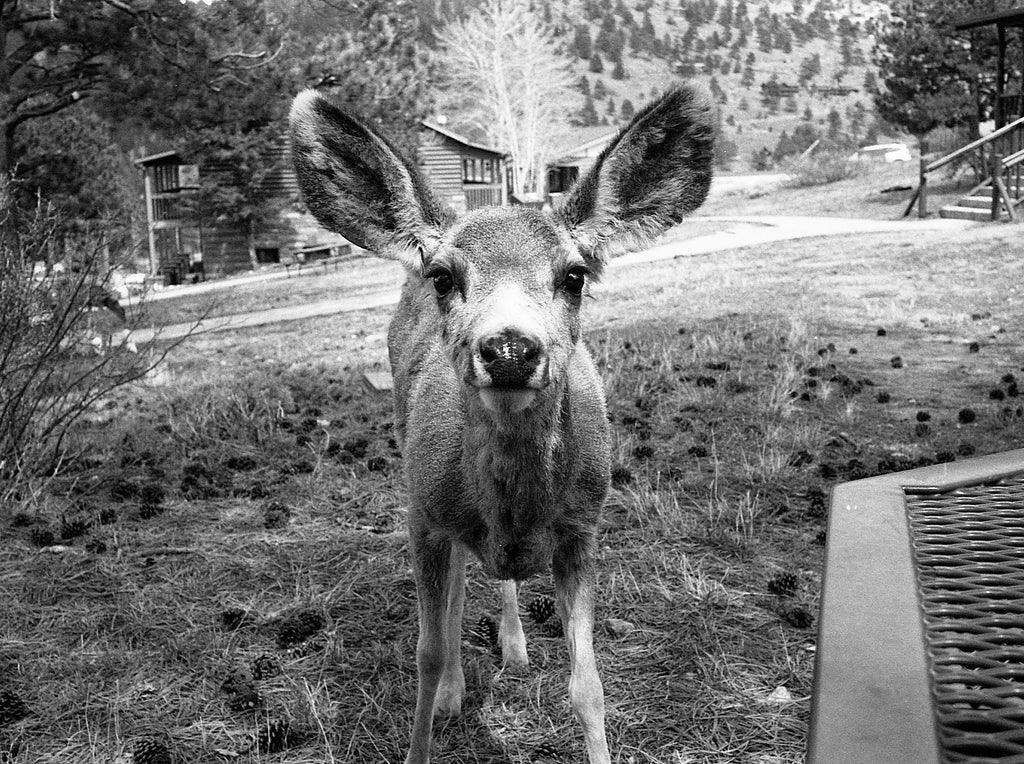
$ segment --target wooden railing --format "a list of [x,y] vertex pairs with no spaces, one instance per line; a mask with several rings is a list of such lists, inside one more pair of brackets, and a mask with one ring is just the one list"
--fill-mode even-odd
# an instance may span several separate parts
[[472,184],[464,184],[463,188],[466,198],[466,206],[467,210],[471,210],[487,206],[499,206],[503,204],[502,186],[499,184],[494,185]]
[[992,219],[997,220],[1000,215],[1000,207],[1004,208],[1011,220],[1016,220],[1016,207],[1024,201],[1024,187],[1022,175],[1024,164],[1024,118],[1021,118],[932,162],[927,160],[927,144],[922,141],[919,185],[903,214],[906,218],[917,202],[919,218],[927,217],[928,174],[953,162],[973,155],[976,167],[984,168],[979,174],[981,180],[967,195],[972,195],[981,189],[992,186]]

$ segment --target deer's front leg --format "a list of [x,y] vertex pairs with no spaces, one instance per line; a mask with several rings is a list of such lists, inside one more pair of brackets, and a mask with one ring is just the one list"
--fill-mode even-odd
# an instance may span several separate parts
[[563,624],[570,657],[569,697],[573,710],[582,727],[590,764],[611,764],[605,733],[603,688],[597,669],[593,647],[593,572],[590,551],[581,544],[562,549],[555,557],[553,567],[558,611]]
[[[457,556],[449,540],[411,522],[410,533],[410,547],[418,595],[419,631],[417,646],[418,690],[410,747],[405,764],[428,764],[434,709],[442,676],[446,674],[448,653],[447,645],[448,619],[452,559]],[[458,607],[461,616],[461,598]]]
[[465,596],[465,574],[467,553],[465,548],[456,543],[451,546],[446,608],[444,615],[444,667],[441,675],[439,688],[434,701],[433,713],[434,717],[447,717],[458,716],[461,712],[461,705],[465,688],[465,680],[461,662],[461,635]]

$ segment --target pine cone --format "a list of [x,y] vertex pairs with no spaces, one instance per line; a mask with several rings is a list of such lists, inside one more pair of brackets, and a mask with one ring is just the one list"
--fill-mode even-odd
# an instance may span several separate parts
[[252,676],[256,680],[268,679],[279,675],[283,672],[280,664],[272,655],[263,654],[254,659],[252,667]]
[[550,742],[543,742],[534,749],[530,761],[536,764],[540,764],[543,762],[560,761],[562,758],[562,754],[558,745]]
[[263,753],[275,753],[283,751],[295,742],[295,735],[286,719],[276,719],[262,723],[256,732],[253,747],[256,752]]
[[799,581],[796,575],[790,572],[787,572],[773,578],[767,583],[767,589],[771,593],[781,597],[788,597],[793,595],[797,590],[799,586]]
[[317,611],[307,609],[296,612],[285,618],[278,627],[277,640],[279,648],[287,648],[305,641],[317,632],[324,628],[325,624],[323,616]]
[[528,605],[527,610],[532,620],[538,624],[543,624],[556,614],[556,608],[554,600],[550,597],[545,595],[541,595],[533,599]]
[[491,649],[497,646],[498,640],[498,627],[494,620],[488,616],[482,616],[477,623],[470,631],[470,641],[480,646]]
[[158,740],[150,739],[142,739],[135,742],[132,751],[132,760],[133,764],[172,764],[173,760],[172,756],[166,745]]
[[0,727],[20,720],[28,716],[30,712],[24,701],[13,690],[0,690]]
[[235,607],[226,609],[221,612],[220,617],[221,622],[224,628],[230,631],[236,630],[246,624],[250,619],[249,613],[244,609]]

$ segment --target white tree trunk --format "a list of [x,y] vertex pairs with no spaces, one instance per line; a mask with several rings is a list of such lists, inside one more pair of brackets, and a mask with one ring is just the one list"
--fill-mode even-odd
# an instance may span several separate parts
[[524,3],[513,0],[490,0],[463,21],[449,23],[438,35],[443,48],[442,63],[449,81],[441,104],[456,111],[462,119],[480,124],[495,147],[509,151],[512,179],[512,193],[542,193],[545,189],[544,165],[551,157],[550,137],[564,126],[564,103],[570,95],[572,82],[566,60],[559,51],[551,31]]

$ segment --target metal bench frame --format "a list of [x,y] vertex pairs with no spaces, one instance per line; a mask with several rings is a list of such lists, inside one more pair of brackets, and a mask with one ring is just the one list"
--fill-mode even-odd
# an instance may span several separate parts
[[808,764],[937,764],[944,760],[940,747],[923,621],[906,507],[907,493],[940,492],[989,483],[1024,471],[1024,449],[903,472],[838,485],[832,492],[808,751]]

